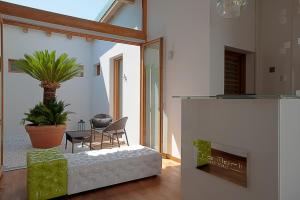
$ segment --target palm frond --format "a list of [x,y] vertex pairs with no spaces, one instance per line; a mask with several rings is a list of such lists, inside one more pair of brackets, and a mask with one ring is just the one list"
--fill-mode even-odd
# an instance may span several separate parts
[[54,101],[46,105],[42,103],[36,105],[34,108],[30,109],[29,113],[25,113],[25,117],[23,120],[23,124],[27,121],[34,125],[38,126],[43,125],[58,125],[65,124],[68,119],[68,115],[72,113],[64,110],[70,105],[66,104],[62,101]]
[[38,51],[31,55],[25,55],[23,59],[21,59],[16,62],[16,66],[27,74],[33,78],[42,82],[55,83],[59,84],[63,82],[67,81],[73,78],[78,75],[81,71],[80,66],[77,62],[75,58],[69,58],[67,54],[64,53],[57,58],[55,50],[50,52],[46,50],[44,51]]

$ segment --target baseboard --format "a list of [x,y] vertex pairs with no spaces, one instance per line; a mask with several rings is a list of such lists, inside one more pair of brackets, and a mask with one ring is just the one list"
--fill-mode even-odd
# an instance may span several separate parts
[[162,157],[166,159],[169,159],[179,163],[181,163],[181,159],[173,156],[169,154],[162,153]]
[[181,159],[168,154],[167,157],[167,158],[176,162],[181,163]]

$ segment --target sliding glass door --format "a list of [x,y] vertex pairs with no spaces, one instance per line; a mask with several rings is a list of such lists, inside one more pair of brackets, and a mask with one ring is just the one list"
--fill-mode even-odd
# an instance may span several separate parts
[[162,125],[163,127],[162,118],[162,96],[163,82],[162,84],[163,76],[163,38],[151,41],[142,45],[142,68],[141,73],[142,73],[141,108],[141,142],[142,144],[158,151],[162,153]]

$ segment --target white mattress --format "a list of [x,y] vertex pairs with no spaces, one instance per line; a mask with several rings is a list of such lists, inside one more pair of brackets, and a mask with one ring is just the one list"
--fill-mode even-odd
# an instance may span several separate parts
[[143,178],[158,175],[161,173],[162,159],[159,153],[149,148],[137,145],[139,146],[131,146],[114,149],[91,151],[72,154],[64,154],[68,161],[68,195],[73,194],[121,183]]

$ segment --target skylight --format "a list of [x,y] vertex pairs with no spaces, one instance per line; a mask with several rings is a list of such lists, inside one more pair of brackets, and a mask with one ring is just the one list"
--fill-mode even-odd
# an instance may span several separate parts
[[94,21],[99,21],[101,18],[111,6],[115,0],[2,0],[2,1],[10,3],[16,4],[33,8],[65,15]]

